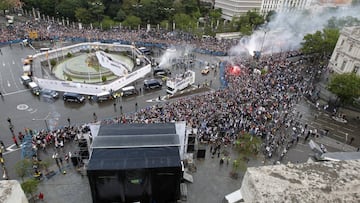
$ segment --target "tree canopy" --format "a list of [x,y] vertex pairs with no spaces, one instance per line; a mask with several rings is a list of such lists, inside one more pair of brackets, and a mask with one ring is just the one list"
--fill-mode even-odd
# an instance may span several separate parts
[[351,16],[345,16],[347,17],[343,17],[339,18],[333,17],[329,19],[326,26],[327,28],[338,29],[342,29],[343,27],[347,27],[356,26],[360,25],[360,20],[358,18]]
[[12,8],[16,6],[17,5],[17,1],[15,0],[1,0],[0,3],[0,10],[4,10]]
[[304,54],[317,54],[320,56],[327,56],[331,54],[336,45],[339,35],[339,31],[338,29],[334,29],[328,28],[329,29],[325,29],[321,32],[322,31],[317,31],[313,34],[308,34],[304,36],[301,49]]
[[236,31],[240,31],[242,34],[247,35],[251,35],[253,31],[263,24],[264,24],[265,21],[263,16],[262,16],[255,10],[250,10],[244,15],[243,15],[238,18],[234,18],[233,23],[233,24],[235,27]]
[[[250,35],[251,33],[265,22],[264,17],[259,14],[257,10],[252,10],[243,15],[238,18],[234,18],[234,22],[230,23],[222,23],[221,18],[222,13],[220,9],[213,9],[211,4],[197,0],[23,0],[24,4],[23,8],[26,10],[38,9],[40,13],[58,18],[69,18],[70,21],[80,22],[87,25],[91,24],[96,27],[102,26],[103,30],[121,23],[126,26],[136,27],[140,24],[143,28],[146,24],[154,25],[158,24],[162,27],[172,28],[172,24],[175,23],[176,29],[180,29],[200,35],[215,35],[216,32],[241,32],[246,35]],[[6,2],[16,1],[14,0],[4,0],[0,2],[0,8]]]
[[360,76],[358,76],[354,73],[346,73],[344,74],[337,74],[332,77],[328,85],[328,87],[329,91],[330,91],[338,96],[341,104],[350,104],[356,98],[360,97]]

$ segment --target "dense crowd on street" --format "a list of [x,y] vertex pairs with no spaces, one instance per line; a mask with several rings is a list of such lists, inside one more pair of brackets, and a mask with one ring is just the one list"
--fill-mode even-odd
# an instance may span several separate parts
[[142,109],[137,112],[112,119],[103,121],[103,124],[120,123],[151,123],[181,121],[186,121],[188,126],[190,126],[197,132],[198,138],[201,141],[214,143],[219,141],[224,144],[233,143],[240,134],[245,132],[249,133],[253,136],[260,136],[264,141],[262,149],[266,155],[270,158],[275,151],[279,154],[281,149],[288,149],[289,143],[293,143],[298,141],[300,137],[305,138],[308,134],[312,136],[316,136],[316,129],[310,129],[306,124],[300,125],[297,121],[300,114],[293,111],[293,107],[303,96],[314,92],[313,81],[314,71],[321,67],[317,68],[305,65],[303,60],[292,62],[277,54],[276,56],[265,56],[258,62],[257,67],[264,67],[269,71],[265,74],[259,74],[251,68],[252,59],[235,59],[232,63],[242,67],[240,75],[233,75],[227,72],[228,88],[221,89],[203,94],[179,99],[161,104],[156,105]]
[[[255,136],[261,137],[264,143],[261,149],[267,157],[271,157],[273,153],[288,149],[289,143],[297,142],[301,136],[306,140],[309,136],[316,136],[318,131],[296,121],[301,115],[293,110],[294,105],[305,95],[314,94],[315,89],[313,85],[315,73],[323,68],[309,66],[304,59],[294,61],[288,60],[286,56],[300,55],[297,51],[269,56],[263,56],[257,60],[254,68],[254,58],[234,58],[228,62],[228,67],[235,65],[241,67],[240,74],[235,75],[227,71],[226,76],[228,87],[199,95],[195,95],[165,102],[160,102],[156,105],[144,108],[132,113],[122,115],[115,118],[103,120],[101,124],[128,123],[160,123],[178,121],[186,121],[187,125],[197,132],[198,139],[203,142],[226,144],[234,143],[237,137],[245,132]],[[30,21],[16,23],[10,28],[1,28],[0,42],[26,38],[29,30],[37,30],[40,39],[46,40],[51,39],[85,38],[92,39],[119,39],[123,40],[170,44],[191,44],[202,48],[223,51],[227,50],[235,43],[231,41],[218,41],[214,38],[198,38],[187,33],[177,33],[160,30],[155,31],[116,29],[105,31],[97,29],[81,29],[61,25],[53,22],[28,20]],[[31,132],[34,152],[40,149],[45,150],[49,146],[59,149],[63,148],[65,143],[74,140],[82,131],[81,127],[73,127],[69,126],[64,128],[50,131],[44,130],[37,132]],[[255,68],[266,70],[264,74],[254,71]],[[23,142],[24,136],[20,131],[18,139]]]
[[155,29],[147,30],[142,28],[140,29],[131,29],[115,27],[109,30],[102,30],[97,28],[83,27],[80,30],[78,26],[64,25],[58,22],[39,20],[34,20],[33,18],[26,21],[20,22],[15,21],[15,23],[10,27],[0,27],[0,42],[7,42],[20,39],[26,39],[30,37],[28,33],[36,31],[38,36],[38,40],[50,40],[55,39],[59,40],[80,39],[84,39],[89,41],[116,40],[126,41],[131,43],[135,42],[164,44],[171,45],[189,45],[206,50],[217,51],[226,51],[238,42],[234,40],[218,40],[213,37],[207,37],[205,38],[196,36],[186,32],[178,31],[173,32],[163,29]]

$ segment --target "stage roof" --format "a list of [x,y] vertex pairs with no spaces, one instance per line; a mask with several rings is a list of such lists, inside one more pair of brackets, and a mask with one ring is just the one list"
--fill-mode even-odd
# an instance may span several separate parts
[[136,169],[141,169],[173,167],[181,167],[181,163],[180,158],[178,147],[154,147],[152,148],[133,148],[111,149],[94,149],[92,153],[91,158],[89,162],[87,170],[90,171],[123,170]]
[[92,149],[101,148],[134,148],[155,147],[176,146],[180,146],[179,136],[176,133],[176,128],[174,123],[159,123],[155,124],[122,124],[104,125],[100,126],[98,136],[95,136],[93,142],[91,146]]
[[174,167],[181,167],[180,152],[179,154],[180,144],[179,135],[177,135],[175,123],[159,123],[155,124],[123,124],[101,125],[97,136],[94,136],[93,141],[91,146],[92,150],[87,171],[91,171],[122,170],[151,168]]

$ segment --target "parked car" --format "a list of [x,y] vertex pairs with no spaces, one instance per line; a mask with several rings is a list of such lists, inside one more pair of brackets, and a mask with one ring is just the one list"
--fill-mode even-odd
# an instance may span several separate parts
[[41,97],[51,99],[58,99],[59,97],[59,93],[57,91],[48,89],[41,89],[40,94]]
[[85,101],[85,97],[82,95],[77,93],[65,92],[63,95],[63,100],[66,102],[72,102],[83,103]]
[[148,80],[144,80],[144,89],[148,90],[150,89],[161,88],[162,86],[162,82],[155,79],[150,79]]

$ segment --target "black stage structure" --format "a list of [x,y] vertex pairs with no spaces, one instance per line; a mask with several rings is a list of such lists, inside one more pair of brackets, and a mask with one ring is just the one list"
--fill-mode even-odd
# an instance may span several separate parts
[[160,123],[158,124],[123,124],[101,125],[97,136],[94,136],[91,148],[91,153],[87,169],[87,173],[91,189],[93,202],[96,203],[126,203],[130,202],[153,203],[163,203],[176,202],[180,197],[180,182],[183,174],[179,148],[180,148],[179,136],[176,131],[175,123]]

